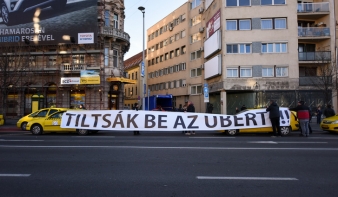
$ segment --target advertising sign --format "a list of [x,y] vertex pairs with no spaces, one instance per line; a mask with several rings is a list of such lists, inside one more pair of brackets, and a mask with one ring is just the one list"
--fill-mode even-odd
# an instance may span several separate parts
[[74,43],[85,44],[94,43],[98,31],[97,20],[97,0],[18,0],[14,1],[10,0],[3,0],[0,18],[0,45],[13,45],[28,40],[30,45],[47,45],[63,43]]
[[80,74],[81,78],[80,84],[100,84],[100,71],[98,70],[81,70]]
[[204,85],[204,90],[203,88],[204,94],[204,102],[207,103],[209,102],[209,90],[208,85],[206,82]]
[[61,80],[61,84],[65,85],[69,84],[67,85],[74,84],[80,84],[80,78],[78,77],[62,77]]
[[220,28],[220,22],[221,12],[219,9],[207,23],[206,26],[207,32],[206,30],[207,38],[209,38],[212,34],[213,36],[214,32]]

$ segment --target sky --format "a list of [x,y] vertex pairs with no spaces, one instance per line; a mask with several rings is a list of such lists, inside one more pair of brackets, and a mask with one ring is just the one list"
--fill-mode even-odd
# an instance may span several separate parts
[[125,0],[125,14],[124,27],[124,31],[130,35],[130,48],[128,52],[124,55],[124,61],[135,55],[143,51],[143,38],[142,40],[143,33],[143,16],[142,12],[137,8],[142,5],[145,9],[145,48],[147,48],[147,37],[146,33],[147,29],[154,25],[156,23],[161,20],[168,15],[173,11],[178,8],[189,0],[168,0],[170,1],[164,0]]

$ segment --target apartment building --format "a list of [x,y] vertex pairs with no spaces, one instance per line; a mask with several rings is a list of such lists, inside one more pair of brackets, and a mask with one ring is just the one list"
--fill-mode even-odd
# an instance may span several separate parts
[[147,40],[146,44],[147,48],[146,69],[147,76],[146,77],[148,88],[150,91],[150,95],[155,95],[172,94],[174,99],[173,105],[177,108],[181,103],[183,106],[186,100],[191,100],[194,104],[196,112],[205,112],[206,104],[204,101],[203,88],[204,81],[203,76],[203,43],[202,38],[204,30],[202,19],[202,13],[199,8],[203,6],[201,1],[196,0],[185,3],[155,24],[151,27],[147,29]]
[[[22,17],[26,13],[8,14],[2,14],[0,26],[0,63],[0,79],[1,95],[0,112],[8,116],[19,117],[32,112],[38,108],[51,107],[68,107],[75,108],[80,104],[84,104],[87,109],[124,109],[124,84],[129,82],[125,80],[123,61],[124,54],[130,49],[130,39],[128,33],[124,32],[124,0],[88,0],[84,1],[60,1],[60,5],[48,4],[31,5],[35,10]],[[13,10],[19,5],[12,4]],[[37,105],[32,105],[33,101],[38,101]]]

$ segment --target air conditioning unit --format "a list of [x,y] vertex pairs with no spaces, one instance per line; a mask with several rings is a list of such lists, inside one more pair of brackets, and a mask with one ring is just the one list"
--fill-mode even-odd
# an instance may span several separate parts
[[204,31],[204,27],[200,27],[199,30],[200,33],[203,33]]
[[172,31],[173,29],[173,27],[171,26],[169,26],[169,31]]
[[169,31],[172,31],[173,29],[174,24],[173,23],[169,23]]
[[199,67],[202,69],[204,69],[204,64],[203,64]]
[[202,7],[200,9],[199,7],[199,12],[201,15],[204,11],[204,8]]
[[201,46],[200,51],[204,51],[204,47],[202,47]]

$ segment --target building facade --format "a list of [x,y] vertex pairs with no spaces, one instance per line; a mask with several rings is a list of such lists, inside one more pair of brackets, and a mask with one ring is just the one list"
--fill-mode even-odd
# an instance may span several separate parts
[[257,108],[266,107],[270,99],[276,100],[279,105],[285,107],[295,107],[298,100],[304,100],[308,106],[314,109],[318,106],[324,107],[328,104],[332,104],[337,111],[336,60],[337,53],[336,46],[336,16],[335,11],[338,4],[333,0],[316,0],[298,1],[276,0],[191,0],[181,6],[147,30],[147,52],[148,86],[152,94],[173,94],[176,99],[176,103],[181,104],[187,99],[192,100],[199,112],[205,112],[206,103],[212,103],[214,108],[213,113],[234,114],[236,107],[240,108],[244,105],[248,108]]
[[[19,117],[32,112],[32,98],[38,98],[38,108],[51,107],[58,107],[75,108],[80,104],[84,104],[87,109],[123,109],[124,103],[124,95],[125,73],[123,63],[124,54],[130,49],[130,37],[124,30],[124,0],[88,0],[86,1],[70,1],[62,7],[62,12],[54,4],[43,7],[32,5],[36,10],[30,14],[34,15],[33,20],[26,19],[14,20],[8,19],[13,23],[5,23],[7,19],[2,19],[4,23],[0,24],[1,56],[0,72],[1,100],[0,111],[8,116]],[[9,49],[13,53],[6,53]],[[21,34],[19,36],[13,34]]]

